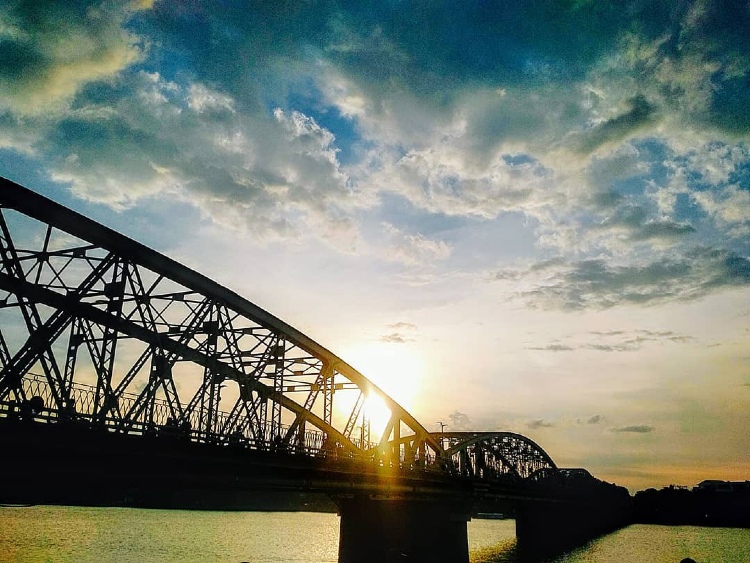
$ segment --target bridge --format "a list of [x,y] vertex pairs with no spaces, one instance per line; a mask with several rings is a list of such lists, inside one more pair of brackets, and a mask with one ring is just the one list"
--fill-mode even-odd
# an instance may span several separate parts
[[[466,522],[481,506],[514,510],[519,542],[524,545],[571,543],[611,530],[626,523],[630,498],[625,490],[599,481],[583,470],[560,470],[548,454],[531,439],[512,432],[429,432],[405,409],[352,366],[298,330],[225,287],[171,259],[9,180],[0,179],[0,450],[4,453],[1,502],[38,502],[128,504],[167,501],[184,490],[219,496],[266,490],[324,492],[334,500],[341,516],[340,561],[385,561],[388,553],[409,554],[409,561],[468,561]],[[370,416],[378,409],[388,416]]]

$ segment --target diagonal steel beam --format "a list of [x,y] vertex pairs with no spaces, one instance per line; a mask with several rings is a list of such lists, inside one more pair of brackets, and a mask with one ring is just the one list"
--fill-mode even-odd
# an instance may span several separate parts
[[[34,306],[28,313],[35,318],[29,328],[29,337],[24,345],[0,372],[0,399],[4,398],[12,388],[18,385],[23,376],[36,361],[48,362],[44,365],[57,366],[51,346],[76,317],[76,306],[80,305],[80,298],[96,283],[101,280],[104,274],[116,260],[113,254],[108,254],[76,289],[69,292],[65,299],[71,306],[67,309],[57,309],[43,324]],[[58,408],[62,408],[67,404],[69,391],[65,386],[64,378],[57,368],[55,377],[46,372],[50,386]],[[25,279],[0,272],[3,281],[2,288],[17,295],[20,302],[35,304],[37,300],[16,290],[28,283]]]
[[[90,304],[78,301],[74,295],[62,295],[46,288],[21,279],[17,279],[0,272],[0,289],[11,291],[36,302],[43,303],[64,313],[71,317],[75,314],[104,326],[109,326],[121,333],[152,345],[156,348],[165,350],[185,360],[193,362],[204,367],[213,367],[217,373],[234,380],[243,380],[248,387],[273,401],[280,403],[282,407],[296,414],[305,412],[303,406],[297,403],[270,387],[255,380],[247,378],[245,373],[201,352],[169,338],[168,335],[153,332],[132,322],[110,314]],[[336,440],[348,451],[359,452],[359,448],[337,429],[313,413],[306,411],[305,419]]]

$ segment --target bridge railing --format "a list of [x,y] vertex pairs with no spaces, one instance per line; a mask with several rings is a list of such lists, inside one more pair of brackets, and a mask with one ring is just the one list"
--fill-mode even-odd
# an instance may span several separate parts
[[[97,417],[97,388],[92,385],[75,382],[70,385],[70,402],[65,409],[55,408],[51,389],[45,377],[37,373],[28,373],[23,382],[24,392],[31,399],[22,403],[5,400],[0,402],[0,418],[13,418],[29,422],[83,425],[115,433],[166,438],[230,447],[363,463],[373,467],[388,467],[406,471],[431,471],[458,478],[506,483],[527,481],[529,485],[542,489],[566,477],[567,473],[551,465],[529,474],[529,469],[540,466],[542,460],[525,460],[522,454],[529,455],[533,442],[526,438],[512,433],[451,433],[442,437],[450,446],[451,458],[440,460],[428,454],[422,459],[407,455],[405,448],[399,460],[390,459],[377,443],[356,444],[365,453],[358,455],[344,449],[324,433],[316,430],[304,430],[304,442],[280,443],[278,436],[285,434],[289,427],[285,425],[273,426],[266,421],[257,428],[233,426],[231,413],[213,410],[213,427],[224,431],[207,432],[201,418],[209,415],[209,409],[194,408],[179,421],[171,417],[174,407],[165,399],[156,397],[151,401],[147,416],[123,428],[122,413],[129,412],[138,401],[138,395],[126,393],[120,395],[111,416]],[[518,456],[515,467],[509,461],[511,452]],[[187,407],[180,405],[184,414]],[[272,436],[272,427],[277,436]]]
[[[30,422],[59,424],[75,423],[103,429],[110,431],[135,435],[185,439],[195,442],[230,446],[265,451],[282,451],[290,454],[362,462],[377,466],[386,465],[408,471],[416,469],[435,470],[451,473],[451,469],[440,465],[435,457],[428,454],[420,464],[403,454],[398,462],[385,456],[374,442],[363,442],[355,437],[354,442],[367,454],[358,455],[345,451],[327,437],[325,433],[313,430],[305,430],[303,443],[281,444],[271,436],[271,424],[262,424],[260,428],[238,430],[230,428],[229,432],[205,432],[198,423],[199,418],[208,414],[208,409],[195,409],[180,424],[171,419],[171,406],[167,400],[157,398],[152,401],[148,419],[130,425],[126,428],[121,427],[121,417],[116,415],[97,418],[95,405],[97,391],[96,386],[75,382],[70,385],[70,403],[62,410],[47,406],[54,403],[52,392],[44,376],[36,373],[28,373],[23,382],[24,392],[33,399],[24,403],[6,400],[0,402],[0,418],[13,418]],[[121,413],[130,410],[139,398],[134,394],[124,393],[118,397],[117,407]],[[216,428],[228,428],[227,422],[231,417],[229,412],[213,411]],[[286,424],[275,428],[281,436],[289,429]]]
[[[196,442],[241,446],[262,450],[278,450],[314,456],[337,456],[336,444],[328,441],[325,433],[314,430],[305,430],[303,444],[297,441],[292,444],[280,445],[277,437],[271,435],[273,425],[266,422],[257,427],[240,429],[238,425],[231,426],[231,413],[200,408],[193,409],[182,421],[175,421],[172,417],[172,408],[166,399],[155,398],[149,406],[148,419],[139,421],[123,429],[120,416],[107,416],[102,419],[95,417],[97,390],[95,386],[74,382],[70,388],[70,401],[64,410],[47,407],[54,403],[52,391],[44,376],[30,372],[23,380],[24,393],[33,399],[24,404],[6,400],[0,402],[0,417],[7,418],[14,417],[42,422],[80,422],[103,427],[114,432],[124,432],[137,435],[154,434],[177,437],[182,436]],[[123,392],[118,398],[117,407],[120,413],[129,412],[137,402],[138,395]],[[214,417],[214,427],[227,431],[206,432],[199,421],[210,414]],[[362,443],[356,437],[353,441],[363,450],[372,450],[378,445],[371,442]],[[282,435],[290,428],[287,424],[273,428],[277,436]]]
[[[138,400],[138,395],[125,392],[118,396],[116,407],[110,408],[111,416],[97,417],[97,387],[73,381],[70,387],[70,401],[65,409],[55,408],[51,389],[45,377],[37,373],[29,373],[23,380],[24,392],[31,400],[21,403],[6,400],[0,402],[0,418],[16,418],[21,420],[54,423],[76,423],[117,433],[188,440],[194,442],[323,458],[363,462],[377,467],[388,466],[406,471],[421,470],[435,471],[455,477],[503,482],[521,479],[543,487],[553,479],[565,477],[552,465],[544,465],[544,459],[524,459],[532,453],[540,454],[530,447],[534,443],[524,437],[511,433],[450,433],[442,437],[450,447],[451,458],[440,460],[428,454],[421,460],[411,456],[403,448],[399,461],[388,457],[376,443],[356,443],[366,453],[358,455],[344,450],[323,432],[305,429],[303,440],[285,444],[280,442],[278,436],[284,435],[289,429],[288,425],[275,426],[263,420],[257,428],[231,421],[244,419],[232,418],[231,413],[203,408],[194,408],[188,412],[185,405],[179,405],[184,416],[176,421],[172,415],[174,408],[166,399],[156,397],[150,402],[148,413],[135,422],[122,427],[122,414],[130,412]],[[209,415],[213,417],[213,427],[220,430],[208,432],[202,422]],[[516,456],[516,466],[509,462],[511,450]]]
[[[111,416],[97,416],[97,387],[73,381],[70,387],[70,401],[65,409],[55,408],[51,389],[45,377],[37,373],[29,373],[23,380],[24,392],[31,400],[21,403],[6,400],[0,402],[0,417],[55,423],[73,422],[106,429],[111,432],[185,439],[195,442],[230,446],[265,451],[283,451],[287,453],[315,457],[366,462],[376,466],[394,466],[404,470],[434,470],[460,478],[475,478],[491,481],[506,481],[510,478],[526,479],[541,483],[542,475],[557,476],[558,470],[552,465],[547,465],[527,438],[511,433],[449,433],[442,437],[450,447],[451,459],[439,460],[428,454],[421,461],[402,448],[399,460],[390,459],[376,443],[355,441],[364,454],[354,454],[344,450],[323,432],[305,429],[303,440],[285,444],[280,442],[278,436],[284,435],[290,427],[286,425],[273,425],[261,420],[256,428],[246,424],[247,419],[232,418],[231,413],[203,408],[194,408],[188,412],[185,405],[179,405],[183,415],[180,420],[173,417],[174,406],[165,399],[156,397],[149,404],[148,412],[135,422],[123,427],[123,413],[131,412],[139,397],[131,392],[118,395],[117,404],[110,409]],[[205,416],[213,416],[212,426],[217,431],[206,431]],[[514,454],[516,465],[508,462]],[[538,459],[525,459],[534,453]]]

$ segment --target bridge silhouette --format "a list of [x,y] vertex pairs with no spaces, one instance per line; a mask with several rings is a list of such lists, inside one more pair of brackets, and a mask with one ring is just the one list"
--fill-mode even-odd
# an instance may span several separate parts
[[[511,432],[430,432],[405,409],[352,366],[298,330],[225,287],[171,259],[9,180],[0,178],[0,446],[5,456],[0,502],[124,503],[157,502],[187,489],[216,495],[264,490],[323,492],[336,502],[341,518],[340,561],[384,561],[400,552],[412,561],[468,561],[466,522],[480,507],[513,510],[520,545],[569,545],[626,524],[630,498],[624,489],[599,481],[584,470],[559,469],[549,455],[530,438]],[[389,416],[370,417],[369,411],[384,405]]]

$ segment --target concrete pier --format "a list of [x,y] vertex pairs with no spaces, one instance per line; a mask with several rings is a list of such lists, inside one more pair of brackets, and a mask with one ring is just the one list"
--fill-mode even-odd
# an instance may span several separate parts
[[387,563],[394,562],[423,563],[469,563],[467,530],[468,512],[465,506],[442,501],[402,500],[376,500],[364,497],[336,499],[341,519],[340,526],[339,563]]

